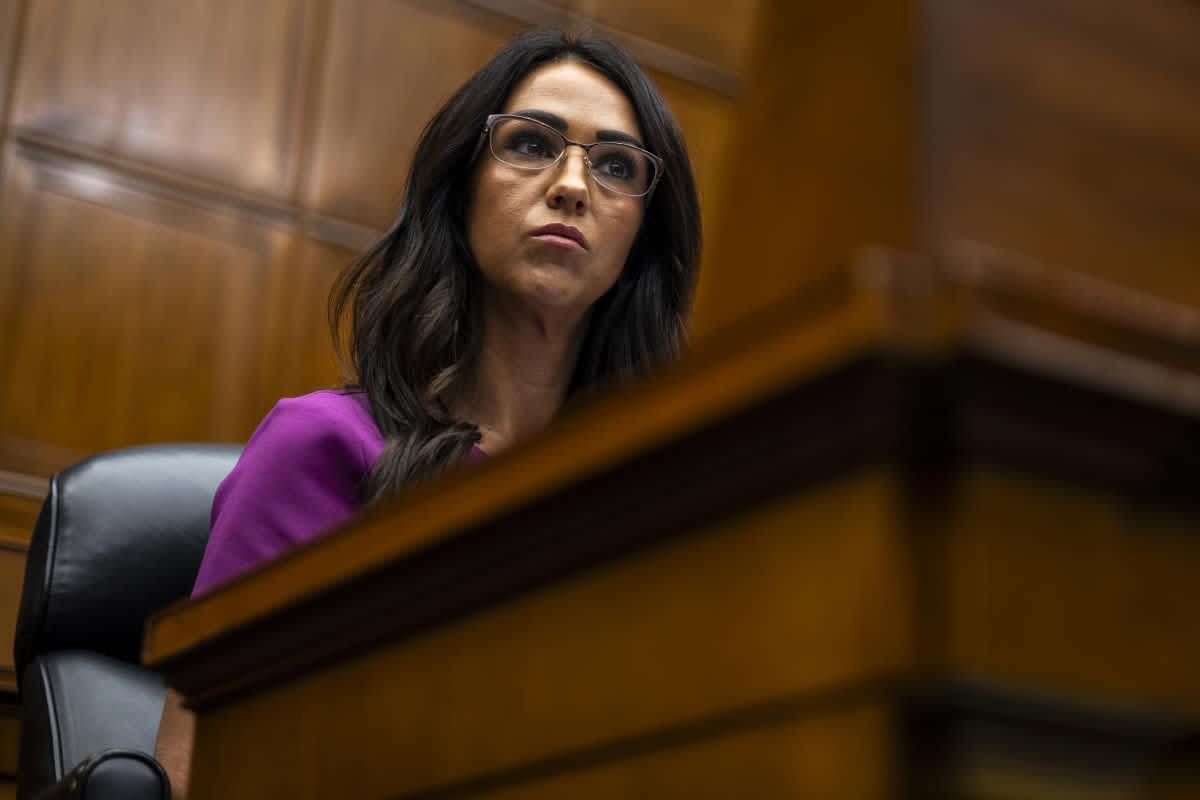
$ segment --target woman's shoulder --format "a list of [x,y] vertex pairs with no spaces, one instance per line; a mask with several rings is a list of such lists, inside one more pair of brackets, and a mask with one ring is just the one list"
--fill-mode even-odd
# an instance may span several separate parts
[[213,505],[211,534],[194,591],[194,595],[349,519],[362,503],[362,481],[384,444],[371,418],[364,394],[352,391],[324,390],[301,396],[280,399],[265,417],[247,443],[237,464],[217,489]]
[[267,445],[273,450],[294,453],[298,451],[313,451],[328,453],[332,450],[349,450],[355,452],[367,467],[374,462],[384,445],[384,440],[372,418],[366,394],[360,391],[344,389],[325,389],[294,397],[281,398],[262,421],[251,440],[253,445]]
[[280,398],[272,412],[289,417],[299,417],[315,421],[355,423],[370,419],[369,404],[366,393],[362,390],[348,389],[322,389],[298,396]]

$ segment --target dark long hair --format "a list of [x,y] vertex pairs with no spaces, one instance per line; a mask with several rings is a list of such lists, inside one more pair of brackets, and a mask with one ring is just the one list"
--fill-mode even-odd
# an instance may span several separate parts
[[517,37],[468,80],[434,116],[419,139],[398,216],[384,236],[347,267],[334,284],[328,305],[334,342],[351,388],[367,392],[374,419],[388,444],[365,480],[364,498],[373,500],[410,480],[429,476],[462,459],[480,439],[478,426],[450,415],[451,400],[472,374],[480,355],[482,332],[482,277],[467,242],[466,217],[473,169],[486,116],[500,111],[518,82],[540,66],[570,58],[591,66],[617,86],[632,103],[647,149],[664,159],[664,175],[649,202],[619,280],[595,303],[568,392],[570,396],[645,376],[680,353],[700,251],[700,216],[694,181],[682,133],[656,88],[626,53],[604,40],[538,30]]

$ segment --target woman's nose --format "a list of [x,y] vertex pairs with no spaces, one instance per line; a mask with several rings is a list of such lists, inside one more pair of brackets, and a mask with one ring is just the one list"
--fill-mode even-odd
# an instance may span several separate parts
[[588,172],[587,155],[581,148],[569,147],[559,164],[554,167],[554,176],[550,186],[547,201],[553,208],[567,208],[577,213],[582,213],[587,207],[589,200]]

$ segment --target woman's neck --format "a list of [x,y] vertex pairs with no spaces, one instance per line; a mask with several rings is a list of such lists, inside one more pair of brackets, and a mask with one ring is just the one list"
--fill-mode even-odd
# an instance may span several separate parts
[[578,357],[587,319],[554,323],[541,316],[493,305],[484,313],[484,335],[478,363],[469,385],[454,409],[457,417],[478,424],[482,434],[481,449],[494,454],[546,427],[562,407]]

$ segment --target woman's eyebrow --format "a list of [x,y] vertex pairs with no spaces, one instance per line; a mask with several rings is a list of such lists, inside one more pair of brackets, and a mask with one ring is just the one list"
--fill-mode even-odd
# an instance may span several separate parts
[[[548,125],[565,134],[569,128],[567,121],[557,114],[539,109],[522,109],[511,113],[533,119]],[[613,141],[629,143],[644,149],[644,145],[638,138],[628,133],[617,130],[599,130],[596,134],[596,141]]]
[[565,134],[569,126],[565,119],[557,115],[550,112],[537,109],[525,109],[512,112],[517,115],[527,117],[544,123],[556,129]]
[[636,137],[630,134],[620,131],[614,130],[597,130],[596,137],[596,141],[613,141],[630,143],[640,148],[645,149],[641,141]]

